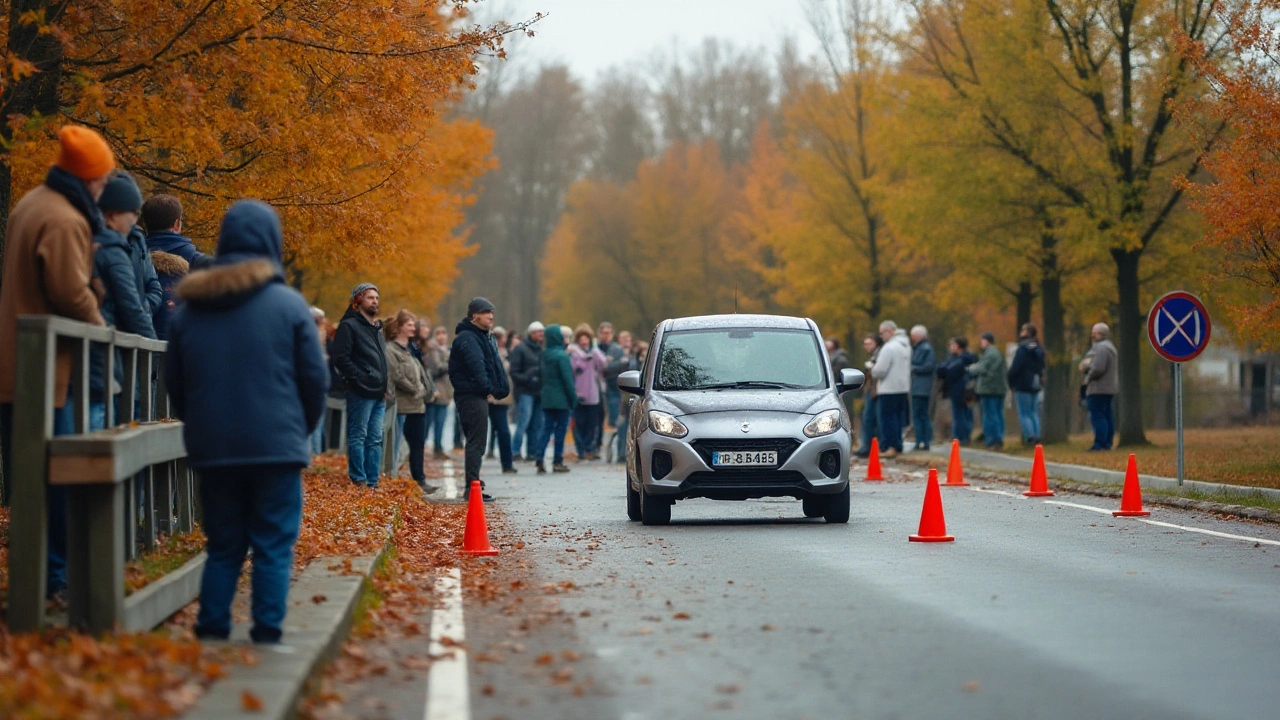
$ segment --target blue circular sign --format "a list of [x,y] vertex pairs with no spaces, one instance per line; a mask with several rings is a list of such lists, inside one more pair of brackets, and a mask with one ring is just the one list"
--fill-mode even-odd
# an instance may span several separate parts
[[1148,317],[1148,336],[1153,349],[1162,357],[1172,362],[1185,362],[1193,359],[1203,351],[1209,342],[1211,327],[1209,315],[1203,303],[1195,296],[1187,292],[1177,291],[1162,296],[1153,306]]

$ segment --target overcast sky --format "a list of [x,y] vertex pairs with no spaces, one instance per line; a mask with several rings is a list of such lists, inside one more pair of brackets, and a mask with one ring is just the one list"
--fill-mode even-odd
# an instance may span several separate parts
[[537,37],[519,41],[512,51],[518,61],[558,61],[567,63],[578,76],[591,81],[599,71],[618,65],[646,62],[656,49],[669,49],[674,42],[687,51],[695,48],[707,37],[725,38],[745,47],[765,47],[771,54],[787,36],[794,38],[805,55],[814,51],[816,45],[805,21],[804,0],[487,0],[488,10],[507,7],[511,12],[502,14],[512,21],[543,12],[549,15],[535,26]]

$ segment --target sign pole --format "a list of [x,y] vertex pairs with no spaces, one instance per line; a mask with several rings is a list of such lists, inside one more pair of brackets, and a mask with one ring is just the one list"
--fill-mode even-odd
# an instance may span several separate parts
[[1177,484],[1182,487],[1184,478],[1184,449],[1183,426],[1183,397],[1182,374],[1182,363],[1173,363],[1173,379],[1175,402],[1176,447],[1177,457]]

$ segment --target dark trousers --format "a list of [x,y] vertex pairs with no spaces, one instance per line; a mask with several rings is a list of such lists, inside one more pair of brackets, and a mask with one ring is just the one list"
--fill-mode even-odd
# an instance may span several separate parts
[[909,405],[909,396],[905,393],[900,394],[881,394],[877,396],[877,404],[879,408],[880,443],[882,450],[894,449],[901,453],[903,449],[903,428]]
[[509,414],[510,406],[489,404],[489,421],[493,436],[493,441],[497,446],[502,468],[508,469],[513,467],[513,459],[509,421]]
[[592,405],[580,404],[573,411],[575,445],[580,459],[585,459],[587,455],[597,454],[599,450],[603,418],[603,406],[599,404]]
[[548,444],[554,439],[553,464],[563,464],[565,439],[569,424],[571,411],[567,409],[543,409],[544,420],[539,438],[534,449],[534,459],[539,462],[543,461]]
[[408,446],[408,460],[411,477],[416,482],[420,484],[425,483],[424,456],[427,434],[426,413],[404,414],[403,436]]
[[302,507],[301,472],[297,467],[265,466],[247,466],[202,471],[200,489],[203,506],[203,522],[208,556],[203,572],[196,632],[198,637],[226,638],[231,630],[231,607],[246,554],[252,548],[252,639],[256,642],[276,642],[281,639],[293,560],[293,552],[300,526]]
[[877,396],[869,396],[865,397],[862,418],[861,438],[862,444],[860,451],[865,453],[870,451],[872,438],[879,437],[879,416]]
[[427,434],[434,438],[434,452],[443,453],[443,430],[447,416],[448,405],[432,404],[426,406],[425,421]]
[[933,428],[930,412],[930,396],[912,396],[910,400],[911,406],[911,412],[916,444],[927,446],[931,444]]
[[489,405],[486,397],[465,396],[454,398],[465,443],[465,458],[464,462],[465,480],[469,489],[471,480],[480,480],[480,471],[488,439],[489,423]]
[[1093,450],[1111,450],[1114,442],[1115,428],[1113,410],[1113,395],[1087,395],[1086,401],[1094,434]]
[[961,398],[952,397],[950,401],[953,421],[953,437],[965,445],[970,444],[973,427],[973,415],[972,408]]

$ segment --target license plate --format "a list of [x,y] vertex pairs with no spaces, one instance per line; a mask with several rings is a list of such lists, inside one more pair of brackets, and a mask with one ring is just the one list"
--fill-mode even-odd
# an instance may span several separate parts
[[778,464],[776,451],[721,451],[712,453],[712,465],[718,467],[772,467]]

